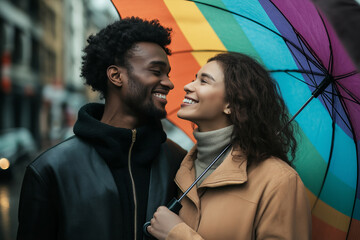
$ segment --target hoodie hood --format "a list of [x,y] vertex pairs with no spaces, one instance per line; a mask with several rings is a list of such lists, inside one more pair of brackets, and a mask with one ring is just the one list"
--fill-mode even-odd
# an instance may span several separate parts
[[[127,166],[129,150],[132,142],[132,129],[119,128],[111,126],[101,122],[100,121],[104,111],[104,104],[95,103],[85,104],[78,112],[78,119],[74,126],[74,132],[78,137],[91,144],[102,158],[110,165],[114,167],[123,167]],[[136,129],[136,138],[133,146],[131,160],[134,166],[142,167],[146,167],[150,165],[155,157],[159,153],[161,144],[166,141],[166,135],[162,127],[161,120],[151,119],[147,124]]]

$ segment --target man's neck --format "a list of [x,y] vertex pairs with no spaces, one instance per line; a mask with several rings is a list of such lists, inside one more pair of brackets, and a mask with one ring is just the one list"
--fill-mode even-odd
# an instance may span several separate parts
[[108,125],[115,127],[131,129],[133,129],[137,127],[142,124],[144,123],[142,122],[141,122],[137,116],[134,116],[130,114],[124,113],[123,109],[125,109],[121,106],[114,106],[106,104],[105,105],[104,112],[102,117],[100,121]]

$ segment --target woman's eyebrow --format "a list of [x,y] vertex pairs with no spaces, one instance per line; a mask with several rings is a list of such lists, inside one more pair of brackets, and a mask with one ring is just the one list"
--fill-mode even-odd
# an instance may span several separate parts
[[206,73],[201,73],[201,76],[204,77],[211,79],[212,81],[216,81],[215,80],[210,74]]

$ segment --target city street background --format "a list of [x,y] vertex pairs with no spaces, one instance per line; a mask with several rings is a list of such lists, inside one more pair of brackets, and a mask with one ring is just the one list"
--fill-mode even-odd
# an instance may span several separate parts
[[[85,46],[87,37],[115,20],[120,19],[110,0],[0,0],[0,240],[16,240],[18,206],[22,180],[26,166],[39,154],[48,148],[73,135],[72,128],[76,120],[79,108],[87,102],[101,102],[98,95],[85,86],[80,76],[82,50]],[[169,137],[188,150],[193,142],[169,122],[164,120],[164,127]]]
[[0,125],[0,240],[16,240],[18,206],[22,180],[26,165],[44,150],[72,135],[72,127],[77,117],[79,107],[87,102],[100,102],[98,95],[93,93],[90,89],[84,87],[83,81],[80,77],[81,51],[86,43],[86,38],[108,24],[119,18],[117,13],[110,0],[99,1],[85,0],[0,0]]

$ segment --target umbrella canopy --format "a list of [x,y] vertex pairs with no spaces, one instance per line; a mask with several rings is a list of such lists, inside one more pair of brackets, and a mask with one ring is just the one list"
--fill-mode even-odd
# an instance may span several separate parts
[[[190,124],[177,118],[176,113],[184,96],[183,86],[192,80],[200,67],[205,64],[207,59],[218,52],[227,51],[240,52],[250,55],[259,61],[271,72],[288,107],[291,115],[295,116],[301,108],[302,112],[295,118],[300,128],[298,138],[299,148],[295,162],[295,166],[308,190],[308,195],[311,203],[313,216],[313,239],[354,239],[359,237],[360,219],[359,165],[360,125],[360,77],[332,28],[324,17],[309,0],[273,0],[250,0],[244,1],[218,0],[196,1],[174,0],[112,0],[121,17],[138,16],[148,19],[158,18],[164,26],[173,27],[173,41],[170,47],[173,53],[170,59],[172,70],[170,77],[176,88],[169,96],[168,119],[192,137],[192,129]],[[302,109],[303,103],[308,102],[307,106]]]

